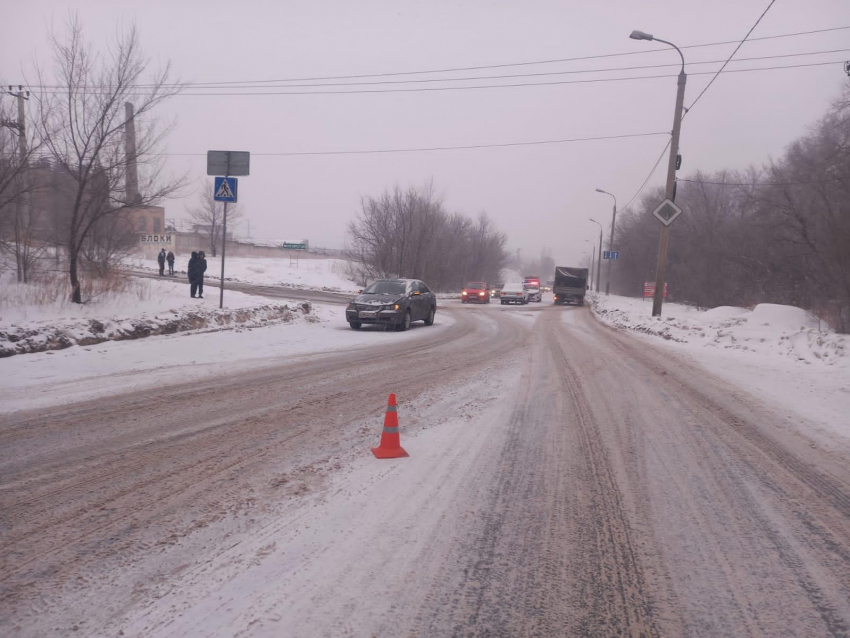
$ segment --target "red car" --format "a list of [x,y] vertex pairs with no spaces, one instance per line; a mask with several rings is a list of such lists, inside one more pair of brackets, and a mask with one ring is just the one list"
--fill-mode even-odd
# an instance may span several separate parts
[[462,303],[490,303],[491,296],[489,286],[483,282],[471,282],[466,285],[462,292]]

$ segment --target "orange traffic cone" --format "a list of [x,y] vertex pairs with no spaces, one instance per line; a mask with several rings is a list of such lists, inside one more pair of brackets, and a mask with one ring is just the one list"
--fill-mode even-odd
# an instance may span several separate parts
[[371,449],[376,458],[382,459],[408,457],[408,453],[400,446],[400,441],[398,421],[396,397],[393,392],[389,396],[381,440],[379,447]]

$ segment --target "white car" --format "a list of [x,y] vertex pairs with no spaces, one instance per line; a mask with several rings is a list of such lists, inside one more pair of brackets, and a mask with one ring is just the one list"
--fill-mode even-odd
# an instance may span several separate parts
[[539,285],[523,284],[528,294],[529,301],[536,302],[542,302],[542,293]]
[[501,304],[515,303],[526,305],[529,301],[529,295],[527,290],[522,283],[507,283],[501,288],[500,297]]

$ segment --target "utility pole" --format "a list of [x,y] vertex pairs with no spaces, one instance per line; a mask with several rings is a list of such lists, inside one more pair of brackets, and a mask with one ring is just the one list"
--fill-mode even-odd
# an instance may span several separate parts
[[[617,209],[616,197],[612,194],[604,190],[597,188],[595,192],[606,194],[610,196],[614,199],[612,220],[609,247],[609,251],[614,251],[614,235],[616,219]],[[606,277],[606,296],[610,294],[610,283],[612,263],[613,259],[609,258]]]
[[[683,113],[686,78],[684,56],[679,48],[670,42],[640,31],[633,31],[630,35],[631,39],[663,42],[676,49],[680,56],[682,64],[677,83],[677,92],[671,139],[666,187],[666,198],[674,202],[675,195],[676,171],[681,123]],[[666,280],[667,256],[670,232],[670,225],[662,225],[659,247],[656,274],[656,284],[653,301],[652,317],[661,316],[663,296]]]
[[19,135],[19,154],[22,167],[26,160],[27,148],[25,114],[25,106],[24,102],[29,99],[30,91],[24,91],[23,86],[19,85],[17,93],[13,91],[13,87],[9,85],[8,90],[9,94],[17,98],[18,118],[16,125]]
[[602,250],[602,244],[603,228],[601,224],[597,221],[591,218],[590,221],[596,224],[600,227],[599,242],[599,251],[597,257],[596,284],[596,291],[598,294],[600,287],[601,264]]
[[592,248],[592,254],[590,262],[589,275],[589,283],[592,291],[593,285],[594,266],[595,258],[595,247],[596,249],[595,243],[590,240],[585,239],[585,242],[591,244]]
[[30,226],[29,211],[25,201],[27,194],[26,172],[27,152],[25,101],[29,99],[30,91],[25,91],[22,85],[17,86],[18,92],[14,92],[14,87],[10,85],[7,92],[17,99],[18,117],[17,122],[4,122],[3,124],[17,131],[18,137],[19,165],[16,177],[18,184],[19,192],[16,203],[15,236],[16,270],[18,282],[27,282],[26,272],[28,259],[26,254],[22,255],[21,251],[27,252],[30,244],[27,235]]
[[591,272],[590,276],[591,284],[592,286],[593,280],[593,276],[594,264],[596,257],[596,248],[595,244],[592,244],[591,268]]
[[[666,188],[666,197],[673,202],[675,195],[676,165],[678,153],[680,132],[686,81],[683,61],[683,66],[678,78],[677,94],[674,115],[674,122],[672,134]],[[656,275],[656,288],[654,294],[652,316],[661,316],[663,296],[666,280],[667,256],[670,232],[670,225],[662,225],[658,256]]]

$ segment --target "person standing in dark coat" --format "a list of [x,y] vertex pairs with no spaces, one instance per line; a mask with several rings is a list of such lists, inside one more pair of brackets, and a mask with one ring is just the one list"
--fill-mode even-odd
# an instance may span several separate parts
[[204,274],[207,268],[207,262],[205,258],[205,252],[200,250],[198,254],[199,270],[199,298],[203,298],[203,294]]
[[159,275],[162,276],[164,275],[164,269],[166,258],[166,252],[163,247],[157,257],[159,268]]
[[174,266],[175,256],[173,252],[169,251],[167,254],[166,259],[169,269],[169,276],[174,276]]
[[187,269],[191,292],[191,297],[195,299],[200,279],[200,265],[197,252],[192,252]]

